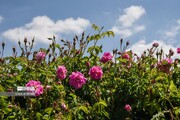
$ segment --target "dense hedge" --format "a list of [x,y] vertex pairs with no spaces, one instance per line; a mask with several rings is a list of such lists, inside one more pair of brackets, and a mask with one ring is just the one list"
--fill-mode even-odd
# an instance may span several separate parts
[[[36,51],[32,51],[34,39],[30,42],[25,38],[23,43],[19,41],[20,53],[17,53],[16,48],[12,48],[13,56],[3,57],[5,44],[3,41],[2,46],[0,62],[0,92],[15,91],[17,86],[31,86],[35,87],[35,96],[33,97],[28,96],[24,97],[19,97],[15,96],[9,97],[0,95],[0,119],[15,119],[19,120],[24,119],[29,120],[38,119],[36,120],[47,119],[65,119],[82,120],[80,119],[94,120],[113,119],[111,120],[130,119],[146,120],[149,119],[179,119],[180,113],[180,59],[171,59],[171,58],[175,52],[180,53],[180,49],[179,48],[175,51],[170,50],[168,54],[164,54],[163,50],[159,48],[159,44],[155,43],[140,56],[135,53],[126,50],[129,44],[129,42],[124,43],[122,39],[120,41],[120,45],[119,49],[115,49],[111,52],[106,52],[101,56],[98,54],[102,53],[102,46],[98,46],[97,42],[105,37],[113,37],[114,33],[111,31],[105,31],[94,24],[92,27],[97,33],[87,37],[84,32],[79,36],[75,36],[72,41],[61,40],[60,43],[53,38],[47,38],[52,42],[46,50],[46,48],[42,48]],[[93,45],[89,47],[89,43],[93,43]]]

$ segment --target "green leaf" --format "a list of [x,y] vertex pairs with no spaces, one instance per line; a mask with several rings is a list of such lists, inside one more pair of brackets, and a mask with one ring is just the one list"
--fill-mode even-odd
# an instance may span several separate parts
[[115,35],[113,31],[108,31],[107,33],[108,37],[112,36],[113,38]]
[[98,102],[93,105],[93,109],[96,110],[100,107],[107,107],[107,105],[105,101],[102,100]]
[[50,108],[46,108],[44,111],[44,112],[49,114],[49,116],[52,112],[53,108],[49,107]]
[[156,114],[152,116],[154,117],[151,118],[151,120],[158,120],[164,118],[165,118],[165,117],[164,113],[168,113],[170,111],[161,111]]
[[93,52],[94,46],[92,46],[88,48],[87,52],[89,53]]
[[174,110],[175,108],[175,113],[176,115],[180,115],[180,107],[175,107]]
[[108,31],[104,32],[100,35],[103,37],[107,36],[110,37],[110,36],[114,37],[115,35],[113,31]]
[[88,39],[89,42],[93,40],[94,40],[94,36],[90,36]]
[[15,116],[9,116],[8,119],[10,119],[14,120],[15,118]]
[[179,93],[177,88],[173,81],[171,81],[170,84],[169,88],[170,90],[170,94],[171,96],[175,96],[180,98],[180,93]]
[[47,80],[49,84],[50,83],[54,81],[53,80],[52,78],[48,78]]
[[34,103],[36,103],[36,99],[32,98],[31,97],[31,102]]
[[59,44],[55,44],[55,47],[59,49],[60,49],[60,45]]
[[41,120],[42,114],[38,112],[36,114],[36,118],[37,120]]
[[173,81],[171,81],[170,84],[170,91],[173,92],[177,92],[177,89]]
[[94,37],[95,40],[100,40],[101,39],[101,35],[99,34],[95,34]]
[[88,38],[88,40],[89,42],[93,40],[100,40],[101,39],[101,35],[100,34],[96,34],[91,36]]
[[93,24],[92,23],[92,28],[95,30],[99,31],[100,29],[97,25]]
[[87,52],[90,53],[94,52],[95,51],[97,55],[99,52],[102,52],[102,48],[99,46],[92,46],[88,48]]
[[4,91],[3,87],[0,85],[0,92]]
[[6,108],[3,110],[5,114],[7,114],[13,110],[9,108]]
[[88,114],[88,110],[85,106],[82,106],[78,107],[79,112],[81,109],[84,113]]

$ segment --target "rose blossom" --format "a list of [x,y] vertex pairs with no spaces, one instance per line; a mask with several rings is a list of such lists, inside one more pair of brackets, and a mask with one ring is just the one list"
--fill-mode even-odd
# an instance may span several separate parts
[[93,66],[89,71],[89,74],[93,80],[98,80],[102,78],[103,72],[101,68],[102,67],[97,66]]
[[37,85],[35,88],[35,95],[38,96],[42,94],[43,92],[43,86],[41,85]]
[[[40,82],[41,81],[30,80],[26,85],[26,87],[34,87],[35,88],[35,92],[34,90],[36,96],[38,96],[42,94],[43,92],[43,87]],[[31,90],[31,92],[32,92],[32,91]]]
[[102,57],[101,56],[100,62],[105,63],[111,60],[112,60],[113,57],[110,52],[105,52]]
[[177,48],[177,53],[180,54],[180,48]]
[[126,104],[124,108],[125,110],[126,108],[126,111],[130,112],[132,109],[130,105],[128,104]]
[[83,74],[77,71],[78,72],[71,72],[73,73],[69,76],[70,80],[69,82],[71,86],[75,87],[77,89],[81,88],[83,84],[85,84],[87,79],[85,78]]
[[172,63],[172,59],[168,58],[164,59],[160,61],[159,61],[158,65],[165,65],[163,66],[167,65],[171,65]]
[[172,60],[173,59],[167,58],[164,60],[167,61],[168,64],[172,64]]
[[124,53],[122,56],[122,58],[129,60],[130,60],[130,57],[128,53]]
[[46,53],[42,52],[38,52],[36,56],[37,57],[37,61],[40,62],[44,59],[45,59],[46,55]]
[[169,58],[165,58],[167,59],[164,59],[158,62],[157,66],[162,72],[169,73],[171,67],[172,61],[173,60]]
[[41,85],[40,81],[31,80],[25,85],[28,87],[34,86]]
[[62,80],[66,78],[67,71],[65,66],[59,66],[56,72],[58,78]]

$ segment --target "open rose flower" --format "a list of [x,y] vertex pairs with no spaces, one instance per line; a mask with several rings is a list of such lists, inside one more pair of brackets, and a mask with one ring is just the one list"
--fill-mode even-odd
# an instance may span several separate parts
[[76,89],[80,89],[81,88],[83,84],[85,84],[87,79],[85,78],[83,74],[77,71],[78,72],[72,72],[72,73],[69,78],[70,78],[70,82],[69,80],[70,85],[76,88]]
[[102,71],[101,67],[97,66],[93,66],[89,71],[89,74],[93,80],[100,80],[101,79],[103,75],[103,71]]
[[125,60],[130,60],[130,57],[128,53],[124,53],[122,56],[122,58],[127,59]]
[[105,52],[102,57],[101,56],[100,62],[105,63],[111,60],[112,60],[113,57],[110,52]]
[[35,89],[35,91],[29,91],[31,92],[35,92],[35,95],[38,96],[42,94],[43,94],[43,87],[40,82],[41,81],[30,80],[26,85],[26,87],[34,87]]
[[45,60],[46,54],[47,53],[42,52],[38,52],[36,56],[38,62],[41,62],[44,58]]
[[59,66],[56,72],[58,78],[62,80],[66,78],[67,71],[65,66]]

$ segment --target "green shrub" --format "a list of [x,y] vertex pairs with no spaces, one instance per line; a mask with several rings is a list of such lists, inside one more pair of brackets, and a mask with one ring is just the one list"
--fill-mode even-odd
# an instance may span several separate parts
[[[114,33],[111,31],[107,31],[103,32],[103,28],[93,25],[93,29],[98,33],[87,37],[84,32],[80,37],[75,36],[72,42],[61,39],[61,43],[57,43],[54,36],[48,39],[52,42],[47,49],[43,48],[37,51],[32,51],[34,39],[29,43],[25,37],[24,43],[18,42],[21,51],[20,55],[17,54],[16,48],[13,48],[13,56],[3,57],[3,54],[5,45],[3,42],[2,46],[0,62],[0,91],[2,92],[14,90],[18,86],[27,86],[27,83],[31,80],[39,81],[38,86],[31,82],[31,85],[36,87],[37,96],[32,97],[28,96],[24,97],[11,96],[13,97],[0,96],[0,119],[23,119],[30,120],[34,119],[41,120],[48,119],[89,120],[103,120],[110,119],[114,120],[119,119],[139,119],[143,120],[152,119],[179,119],[180,113],[180,66],[179,68],[180,60],[178,59],[172,60],[172,51],[165,56],[163,50],[157,51],[158,43],[154,43],[151,48],[146,51],[140,56],[137,55],[131,51],[126,50],[129,44],[127,41],[124,46],[122,38],[120,41],[120,48],[112,51],[112,54],[108,53],[104,53],[103,56],[99,57],[102,52],[102,46],[98,46],[97,42],[105,37],[114,37]],[[91,47],[88,46],[90,42],[94,43]],[[41,89],[41,85],[43,86],[43,90]]]

